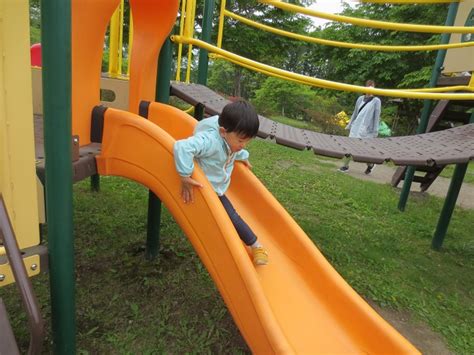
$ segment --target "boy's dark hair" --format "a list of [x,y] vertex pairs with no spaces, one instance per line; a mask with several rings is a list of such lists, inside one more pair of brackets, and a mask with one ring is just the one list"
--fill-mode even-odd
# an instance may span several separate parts
[[223,127],[228,132],[234,132],[246,138],[252,138],[257,135],[259,127],[259,121],[258,116],[253,106],[250,103],[240,100],[235,102],[227,104],[223,109],[221,114],[218,120],[219,126]]

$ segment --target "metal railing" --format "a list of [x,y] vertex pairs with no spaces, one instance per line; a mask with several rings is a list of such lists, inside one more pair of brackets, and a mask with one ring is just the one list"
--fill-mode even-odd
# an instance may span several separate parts
[[30,336],[30,342],[28,352],[29,355],[40,354],[41,352],[44,336],[44,321],[41,315],[36,297],[33,291],[32,283],[27,273],[17,241],[15,237],[12,225],[2,196],[0,193],[0,235],[3,240],[3,245],[18,288],[22,299],[23,306],[27,314]]

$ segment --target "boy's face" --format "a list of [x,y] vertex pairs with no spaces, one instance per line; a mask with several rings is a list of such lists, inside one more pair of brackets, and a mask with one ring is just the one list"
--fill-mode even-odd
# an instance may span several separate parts
[[[375,87],[374,84],[369,84],[365,86],[369,88],[374,88]],[[372,94],[368,93],[364,94],[369,97],[374,96]]]
[[250,137],[244,137],[240,135],[235,132],[228,132],[222,127],[220,127],[220,134],[227,143],[233,153],[237,152],[244,148],[250,142],[252,138]]

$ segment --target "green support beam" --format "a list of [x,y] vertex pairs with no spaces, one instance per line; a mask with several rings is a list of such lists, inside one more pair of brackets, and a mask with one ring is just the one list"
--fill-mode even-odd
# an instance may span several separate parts
[[[212,24],[212,17],[214,9],[214,0],[205,0],[204,5],[203,15],[202,30],[201,40],[209,44],[211,40]],[[202,85],[207,85],[208,67],[208,52],[206,49],[200,48],[199,53],[198,76],[198,83]]]
[[99,192],[100,190],[100,176],[99,174],[95,174],[90,177],[91,189],[94,192]]
[[[404,181],[399,201],[398,207],[400,211],[404,211],[405,209],[411,187],[412,182],[415,174],[416,168],[412,166],[408,166],[405,174]],[[438,51],[435,63],[432,72],[429,84],[429,87],[435,87],[442,69],[447,51],[445,49]],[[432,100],[424,100],[424,104],[419,125],[416,132],[418,134],[425,133],[429,121],[429,117],[431,113]],[[459,5],[459,3],[452,2],[454,3],[450,3],[446,20],[445,26],[453,26]],[[450,33],[442,33],[440,45],[449,43],[450,37]]]
[[[434,236],[432,240],[432,248],[436,250],[440,250],[442,246],[456,203],[469,163],[465,163],[461,164],[456,164],[456,165],[444,204],[439,218],[436,230]],[[472,113],[470,119],[470,123],[474,123],[474,113]]]
[[[149,191],[148,208],[147,239],[146,248],[146,256],[148,260],[153,260],[159,254],[160,239],[161,217],[162,204],[160,199],[151,190]],[[156,92],[155,101],[163,103],[169,103],[170,93],[171,67],[172,56],[171,43],[170,39],[167,38],[162,47],[159,55],[157,77]]]
[[[214,10],[214,0],[205,0],[204,3],[203,15],[202,28],[201,40],[207,43],[211,42],[212,23],[212,19]],[[207,85],[208,69],[208,62],[209,58],[207,49],[201,48],[199,50],[198,73],[198,77],[197,82],[202,85]],[[203,104],[199,104],[195,106],[194,115],[195,118],[200,121],[204,118],[205,110]]]
[[160,242],[161,219],[162,205],[161,200],[152,192],[154,191],[149,190],[148,202],[147,229],[146,256],[147,259],[151,261],[155,259],[159,252]]
[[196,119],[196,120],[200,121],[204,118],[205,108],[203,104],[198,103],[194,108],[194,116]]
[[76,354],[76,348],[74,251],[73,231],[72,178],[71,154],[72,150],[71,113],[71,0],[53,1],[41,0],[42,56],[44,139],[46,170],[46,194],[48,222],[48,238],[52,325],[53,348],[54,354]]

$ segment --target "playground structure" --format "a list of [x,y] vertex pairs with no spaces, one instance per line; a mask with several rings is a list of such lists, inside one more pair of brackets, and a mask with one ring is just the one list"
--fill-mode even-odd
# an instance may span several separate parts
[[[425,132],[432,132],[447,128],[449,124],[458,123],[467,124],[471,119],[466,111],[474,106],[474,101],[456,102],[445,100],[439,100],[431,112],[426,127]],[[448,75],[454,73],[469,73],[474,71],[474,64],[472,60],[474,57],[474,47],[464,47],[462,48],[453,48],[447,51],[445,60],[443,64],[443,73]],[[426,191],[441,173],[446,165],[438,164],[437,166],[425,168],[418,167],[416,170],[422,173],[415,176],[413,181],[420,183],[420,191]],[[471,26],[474,20],[474,2],[465,1],[461,3],[455,20],[454,25],[459,26]],[[443,86],[449,85],[448,82],[454,83],[454,85],[473,85],[472,76],[467,76],[464,75],[451,77],[447,76],[438,80],[438,85]],[[399,167],[392,177],[392,186],[396,186],[405,178],[407,167]],[[472,39],[472,35],[464,34],[453,34],[450,39],[450,45],[455,43],[462,44]]]
[[[43,336],[43,323],[29,277],[36,275],[47,268],[46,247],[41,246],[38,227],[41,215],[37,202],[37,179],[35,175],[34,146],[32,114],[32,107],[24,102],[31,102],[31,76],[29,56],[29,31],[28,2],[15,6],[0,4],[0,50],[3,54],[0,58],[1,75],[0,80],[0,154],[0,287],[16,282],[27,315],[31,336],[29,353],[36,353],[41,349]],[[7,311],[0,297],[0,353],[19,354],[8,319]],[[8,36],[7,33],[15,33],[15,36]]]
[[[130,69],[130,113],[112,109],[98,108],[100,84],[99,77],[103,38],[108,21],[119,1],[111,0],[99,3],[72,1],[72,96],[69,102],[69,82],[60,78],[69,78],[68,46],[69,40],[67,4],[59,7],[64,16],[64,24],[51,18],[44,23],[43,84],[45,96],[44,115],[47,186],[55,186],[56,191],[48,188],[51,268],[51,292],[64,301],[60,309],[53,307],[53,326],[56,348],[61,352],[69,352],[74,349],[74,295],[70,288],[73,283],[72,230],[67,221],[71,219],[71,181],[95,174],[124,176],[144,184],[165,203],[185,232],[211,274],[246,341],[254,352],[303,352],[311,350],[349,352],[378,352],[417,353],[415,349],[368,306],[333,269],[282,207],[250,172],[237,167],[229,197],[261,237],[276,262],[267,268],[255,270],[222,209],[216,208],[216,196],[207,189],[202,189],[194,206],[184,206],[176,194],[178,181],[173,169],[171,150],[173,141],[190,135],[194,122],[189,116],[169,106],[153,102],[157,98],[166,101],[169,93],[169,67],[158,72],[158,92],[155,94],[156,61],[161,45],[170,32],[178,11],[178,4],[172,0],[153,4],[136,0],[132,2],[135,38]],[[281,143],[297,141],[301,138],[290,133],[279,135],[278,131],[287,130],[263,121],[261,133],[276,137]],[[472,99],[473,94],[456,94],[390,91],[405,97],[442,97]],[[70,172],[71,141],[78,147],[78,158],[72,165],[82,167],[81,159],[91,162],[97,154],[97,165],[82,173],[80,168]],[[71,140],[69,117],[70,101],[72,105],[72,132],[76,138]],[[211,113],[213,107],[200,100],[196,104]],[[160,55],[161,69],[166,62],[166,44]],[[289,305],[287,297],[280,299],[290,289],[295,302]],[[465,164],[474,156],[468,151],[459,162]],[[285,246],[281,234],[293,241],[292,249]],[[472,125],[461,131],[472,139]],[[248,196],[259,196],[262,205],[258,205]],[[238,193],[250,187],[255,190],[248,194]],[[330,293],[333,300],[327,301],[322,293]],[[63,200],[54,202],[55,195],[62,194]],[[212,249],[208,240],[209,234],[214,236]],[[52,14],[52,8],[44,8],[45,14]],[[101,152],[92,150],[101,142]],[[445,162],[457,162],[452,155]],[[203,175],[197,170],[197,177],[203,182]],[[272,220],[273,227],[261,220]],[[146,116],[148,120],[141,119],[135,113]],[[246,292],[236,298],[237,290]],[[363,90],[349,85],[343,88]],[[432,161],[440,161],[437,153]],[[261,211],[266,211],[266,217],[262,218]],[[286,292],[275,292],[279,287]],[[156,155],[163,158],[156,162]],[[193,41],[181,38],[185,43]],[[361,325],[354,329],[353,323]]]

